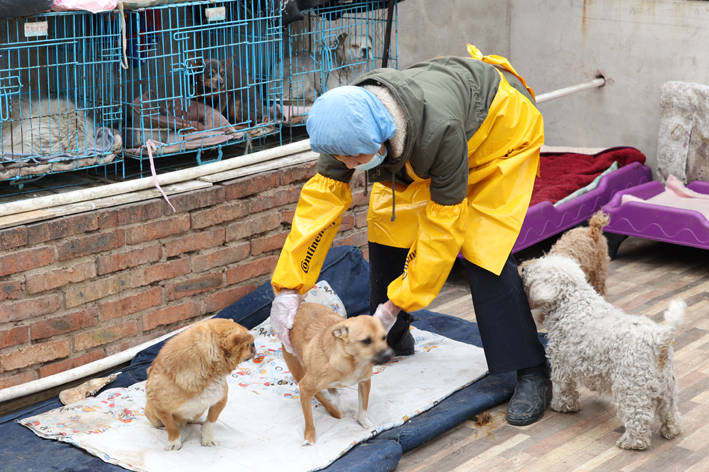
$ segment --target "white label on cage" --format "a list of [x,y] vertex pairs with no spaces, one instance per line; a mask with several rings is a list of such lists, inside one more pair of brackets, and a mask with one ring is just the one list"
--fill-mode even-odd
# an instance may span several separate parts
[[205,9],[205,14],[208,21],[222,21],[226,19],[225,7],[216,7],[210,8]]
[[48,21],[41,21],[39,22],[28,22],[24,24],[24,29],[25,37],[30,38],[28,37],[47,36],[48,34]]

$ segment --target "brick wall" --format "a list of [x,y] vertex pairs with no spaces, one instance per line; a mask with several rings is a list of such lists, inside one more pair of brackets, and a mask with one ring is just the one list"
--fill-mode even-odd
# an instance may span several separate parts
[[[172,196],[170,200],[178,211],[174,213],[162,199],[156,199],[0,230],[0,389],[70,369],[142,343],[221,310],[268,280],[288,232],[301,186],[316,170],[314,162],[217,184],[210,188]],[[366,250],[366,200],[361,175],[353,181],[353,208],[345,214],[335,245],[354,245]]]

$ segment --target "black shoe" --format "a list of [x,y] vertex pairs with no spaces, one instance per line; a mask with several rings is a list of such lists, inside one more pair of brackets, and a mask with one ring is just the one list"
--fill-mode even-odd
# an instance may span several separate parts
[[394,352],[396,356],[408,356],[414,354],[414,347],[415,341],[409,330],[410,323],[413,319],[409,313],[401,311],[397,316],[397,319],[387,335],[387,342]]
[[539,366],[517,370],[517,384],[508,405],[506,417],[508,423],[517,426],[523,426],[531,424],[539,420],[550,403],[552,396],[552,387],[546,362]]

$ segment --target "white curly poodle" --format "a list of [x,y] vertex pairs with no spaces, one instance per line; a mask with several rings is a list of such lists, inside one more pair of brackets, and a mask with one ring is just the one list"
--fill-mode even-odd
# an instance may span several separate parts
[[616,443],[622,449],[644,449],[649,447],[655,413],[661,422],[660,433],[669,440],[680,434],[680,420],[677,402],[677,387],[673,369],[673,344],[675,333],[683,320],[686,305],[683,301],[673,300],[664,314],[665,324],[659,325],[647,317],[627,314],[612,305],[599,295],[587,281],[578,263],[568,257],[551,255],[541,258],[526,266],[522,272],[523,283],[531,306],[542,310],[544,327],[548,330],[547,354],[551,365],[551,378],[553,385],[552,409],[561,412],[574,412],[580,409],[577,383],[599,393],[609,394],[617,408],[617,414],[625,426],[625,432]]

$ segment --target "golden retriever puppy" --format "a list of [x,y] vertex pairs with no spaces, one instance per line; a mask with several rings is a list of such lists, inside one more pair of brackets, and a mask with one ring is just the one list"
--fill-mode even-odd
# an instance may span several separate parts
[[180,427],[188,422],[196,422],[207,411],[207,421],[203,423],[201,431],[201,445],[206,446],[215,446],[214,424],[226,404],[228,391],[226,376],[232,372],[240,362],[250,359],[255,354],[254,337],[246,328],[229,319],[213,318],[196,323],[172,338],[164,345],[147,371],[145,415],[154,427],[165,426],[168,436],[167,450],[179,450],[182,446]]

